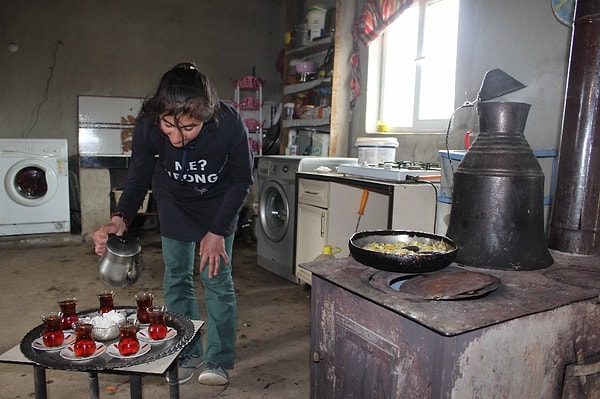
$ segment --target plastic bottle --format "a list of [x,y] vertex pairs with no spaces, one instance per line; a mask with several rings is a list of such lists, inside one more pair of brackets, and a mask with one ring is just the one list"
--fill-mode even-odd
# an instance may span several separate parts
[[297,133],[295,129],[290,129],[288,133],[288,146],[286,149],[286,155],[296,155],[297,153]]
[[341,252],[341,249],[337,247],[333,247],[333,246],[328,244],[323,246],[322,253],[315,258],[314,261],[318,261],[327,260],[335,258],[334,254]]

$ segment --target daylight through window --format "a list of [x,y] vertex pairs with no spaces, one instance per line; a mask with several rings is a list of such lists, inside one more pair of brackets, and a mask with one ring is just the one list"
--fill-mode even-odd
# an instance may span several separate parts
[[444,131],[447,123],[454,109],[455,81],[459,0],[416,0],[414,5],[407,10],[386,30],[382,36],[369,46],[369,60],[367,90],[367,131],[375,131],[376,121],[383,121],[391,132],[419,132]]

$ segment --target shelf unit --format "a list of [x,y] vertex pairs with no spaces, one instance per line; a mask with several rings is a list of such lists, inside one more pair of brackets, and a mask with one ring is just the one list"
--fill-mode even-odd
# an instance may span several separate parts
[[[284,70],[285,83],[282,90],[283,103],[292,102],[295,96],[302,93],[311,93],[320,89],[327,88],[331,89],[332,85],[332,76],[321,77],[310,81],[297,83],[290,83],[289,78],[294,76],[294,71],[289,70],[291,60],[298,59],[315,61],[317,67],[321,66],[328,53],[333,47],[333,36],[327,36],[312,41],[305,45],[288,50],[285,57]],[[322,132],[329,132],[331,108],[325,117],[320,117],[304,118],[286,119],[282,120],[282,133],[280,137],[280,153],[283,154],[288,146],[288,133],[290,129],[305,130],[318,130]],[[309,105],[318,105],[309,102]]]
[[244,120],[249,132],[248,139],[254,155],[262,156],[263,124],[263,110],[262,83],[256,76],[245,76],[234,82],[234,105]]
[[[329,48],[333,46],[333,72],[331,76],[331,108],[330,117],[327,125],[322,125],[323,121],[313,121],[314,126],[326,126],[329,130],[329,156],[336,157],[348,157],[350,120],[352,112],[349,99],[351,98],[350,85],[352,70],[349,63],[353,50],[353,37],[352,30],[355,22],[355,18],[363,3],[356,0],[324,0],[320,3],[330,7],[335,7],[335,30],[328,36],[310,41],[304,46],[286,49],[283,66],[281,98],[284,104],[289,97],[288,90],[296,90],[296,86],[287,81],[289,64],[290,59],[301,58],[314,54],[325,54]],[[287,31],[293,32],[295,25],[304,21],[307,2],[303,1],[291,2],[287,1],[285,6],[286,14],[284,23]],[[289,130],[294,124],[301,123],[305,126],[307,122],[289,122],[291,126],[286,127],[282,122],[279,153],[284,154],[288,144]]]

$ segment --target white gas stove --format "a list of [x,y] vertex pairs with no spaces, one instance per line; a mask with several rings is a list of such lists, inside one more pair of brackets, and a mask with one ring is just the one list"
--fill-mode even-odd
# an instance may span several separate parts
[[388,162],[381,164],[374,165],[370,164],[341,164],[338,168],[338,173],[348,175],[371,179],[392,181],[397,182],[406,181],[423,180],[439,182],[441,178],[441,169],[439,164],[420,162],[398,161],[400,162]]

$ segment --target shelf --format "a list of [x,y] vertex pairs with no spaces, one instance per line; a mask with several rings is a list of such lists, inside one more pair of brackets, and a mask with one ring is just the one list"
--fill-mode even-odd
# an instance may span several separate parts
[[300,119],[282,120],[282,127],[285,128],[295,127],[318,126],[329,125],[330,121],[327,117],[322,119]]
[[285,85],[283,91],[285,96],[286,95],[292,94],[296,93],[315,88],[322,86],[327,86],[331,85],[332,78],[321,78],[323,79],[318,79],[306,82],[295,84]]
[[309,42],[308,44],[292,49],[287,52],[287,56],[302,57],[308,55],[313,54],[320,51],[326,51],[333,43],[333,36],[326,36]]

